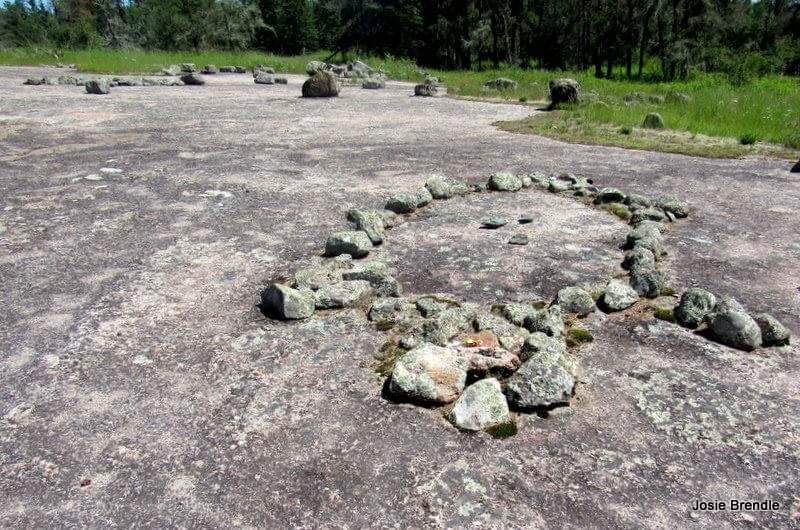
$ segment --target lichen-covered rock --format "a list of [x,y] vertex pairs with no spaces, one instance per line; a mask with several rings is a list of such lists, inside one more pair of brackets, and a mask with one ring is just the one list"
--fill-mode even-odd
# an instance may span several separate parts
[[205,81],[201,75],[197,73],[189,73],[184,75],[180,78],[182,82],[186,85],[193,86],[200,86],[205,84]]
[[364,305],[369,301],[373,294],[373,290],[369,282],[364,280],[351,280],[323,286],[314,293],[316,309],[324,309],[347,308]]
[[337,256],[343,254],[348,254],[355,258],[362,258],[368,255],[372,247],[372,243],[366,233],[362,231],[341,231],[333,234],[329,237],[326,243],[325,252],[326,256]]
[[566,355],[548,348],[543,348],[537,351],[531,351],[528,358],[517,371],[507,380],[506,393],[509,403],[515,407],[523,410],[527,410],[561,404],[568,403],[574,391],[576,380],[576,366]]
[[606,286],[602,299],[604,307],[610,311],[621,311],[628,308],[639,300],[639,295],[628,283],[618,279],[612,279]]
[[425,186],[431,194],[434,199],[448,199],[458,195],[466,194],[470,192],[470,188],[466,183],[436,175],[434,175],[427,179]]
[[634,248],[625,252],[624,259],[622,265],[624,269],[643,268],[656,268],[656,261],[654,253],[648,248],[638,245],[634,245]]
[[563,103],[570,104],[576,104],[580,102],[580,85],[576,80],[568,78],[550,80],[549,87],[551,104],[554,108]]
[[630,231],[626,237],[626,248],[631,249],[646,249],[651,252],[656,260],[659,260],[665,253],[663,245],[663,238],[661,233],[656,227],[651,224],[645,224],[647,225],[637,226]]
[[400,214],[404,214],[411,213],[417,209],[418,205],[418,198],[416,194],[412,193],[398,193],[390,198],[385,205],[385,209]]
[[108,81],[104,79],[99,79],[95,80],[90,80],[85,83],[85,89],[88,94],[102,95],[109,94],[110,88]]
[[492,229],[496,229],[504,226],[508,224],[508,220],[504,217],[495,215],[484,220],[481,223],[484,228]]
[[488,188],[495,191],[519,191],[522,187],[522,182],[520,178],[509,172],[499,172],[490,176],[488,183]]
[[453,350],[426,343],[422,343],[400,357],[396,363],[388,387],[391,394],[398,398],[426,404],[444,404],[452,402],[460,395],[464,388],[467,374],[467,361]]
[[418,298],[416,304],[419,310],[424,317],[429,318],[434,317],[446,309],[462,307],[459,302],[445,298],[432,295],[426,295]]
[[422,187],[417,190],[415,194],[417,208],[423,207],[429,204],[433,201],[433,197],[430,191],[426,187]]
[[490,378],[480,380],[466,388],[463,393],[458,399],[449,415],[450,419],[458,428],[471,431],[480,431],[501,425],[510,422],[510,412],[505,396],[497,379]]
[[761,329],[754,319],[745,312],[727,304],[722,306],[718,303],[713,312],[705,318],[709,323],[709,328],[718,341],[734,348],[746,351],[751,351],[761,346],[762,342]]
[[308,76],[314,76],[317,72],[326,70],[327,66],[325,62],[313,60],[307,63],[306,68],[305,66],[305,71]]
[[636,194],[629,194],[625,199],[625,204],[629,206],[633,210],[651,207],[653,203],[652,199],[642,195]]
[[445,309],[423,323],[422,336],[425,341],[442,346],[446,345],[459,334],[472,329],[472,323],[477,312],[471,307],[465,304],[464,306]]
[[306,80],[302,86],[302,97],[338,97],[340,88],[336,78],[332,73],[322,70],[317,72]]
[[679,302],[674,311],[674,315],[677,322],[681,325],[688,328],[693,329],[697,328],[704,320],[707,315],[712,312],[716,304],[716,298],[713,294],[706,290],[698,288],[690,288],[683,293]]
[[385,230],[385,226],[383,218],[380,212],[373,210],[366,210],[352,209],[347,212],[347,218],[356,225],[356,228],[366,233],[373,245],[380,245],[383,241]]
[[258,71],[254,77],[254,83],[259,84],[263,84],[270,85],[275,84],[275,80],[273,75],[269,73],[262,71]]
[[184,73],[194,73],[198,70],[195,64],[193,63],[182,63],[178,66],[180,67],[180,71]]
[[658,113],[653,112],[646,115],[643,122],[643,127],[653,129],[663,129],[665,126],[662,116]]
[[781,346],[787,346],[790,342],[790,331],[771,315],[766,313],[762,313],[754,316],[753,318],[760,328],[762,337],[762,343],[764,347]]
[[548,185],[548,190],[552,193],[562,193],[567,191],[571,189],[572,185],[570,182],[562,180],[557,179],[549,182]]
[[398,280],[391,275],[389,266],[386,263],[378,261],[374,261],[342,273],[342,280],[363,280],[368,282],[375,291],[378,296],[389,297],[399,297],[402,291],[402,288]]
[[525,320],[528,316],[538,313],[538,309],[531,305],[519,303],[510,303],[502,306],[500,311],[503,317],[516,326],[520,327],[524,326]]
[[436,96],[438,92],[438,88],[435,84],[423,83],[424,84],[419,84],[414,87],[414,95],[424,97],[431,97]]
[[584,316],[596,310],[596,305],[590,294],[580,287],[574,286],[570,286],[561,289],[558,293],[556,299],[556,303],[565,313],[573,313]]
[[542,332],[549,336],[559,336],[563,334],[564,326],[561,307],[558,305],[553,305],[547,308],[542,309],[526,316],[524,323],[524,327],[531,332]]
[[302,319],[307,318],[313,315],[315,307],[315,302],[314,297],[311,291],[298,290],[278,283],[273,283],[266,290],[262,292],[262,305],[266,313],[271,316],[283,320]]
[[665,212],[668,212],[672,214],[677,218],[683,218],[688,217],[690,210],[689,205],[685,202],[673,197],[668,197],[657,200],[656,206]]
[[666,277],[663,272],[654,268],[646,267],[633,267],[630,271],[630,283],[632,288],[641,296],[647,298],[655,298],[659,296],[666,286]]
[[624,193],[620,189],[607,187],[600,190],[595,197],[595,204],[614,203],[619,203],[624,201],[626,197]]
[[413,316],[419,316],[414,302],[406,298],[401,298],[379,298],[374,301],[371,306],[368,313],[368,319],[373,322],[388,321],[395,321],[400,315]]
[[517,82],[508,78],[500,77],[493,80],[489,81],[484,84],[484,87],[488,89],[499,90],[515,90],[518,86]]
[[169,66],[161,69],[161,73],[164,75],[169,76],[175,76],[179,75],[182,71],[181,66],[179,65],[171,65]]
[[294,273],[292,287],[300,289],[307,289],[316,290],[325,285],[341,282],[343,271],[352,268],[352,259],[349,255],[345,254],[332,259],[328,259],[324,261],[305,268],[299,269]]
[[565,355],[567,350],[565,341],[558,337],[552,337],[540,332],[535,332],[526,337],[521,350],[520,357],[523,362],[531,358],[532,356],[545,354],[550,355]]

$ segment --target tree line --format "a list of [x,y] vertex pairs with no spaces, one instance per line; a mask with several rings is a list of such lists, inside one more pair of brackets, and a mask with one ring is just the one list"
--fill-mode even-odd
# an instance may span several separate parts
[[0,46],[46,45],[60,47],[130,47],[167,50],[246,49],[256,48],[286,54],[324,50],[411,58],[425,66],[449,69],[481,69],[503,65],[557,69],[592,69],[598,77],[629,77],[656,76],[662,79],[685,78],[697,70],[723,71],[735,75],[778,73],[800,75],[800,0],[443,0],[439,1],[415,0],[15,0],[0,7]]

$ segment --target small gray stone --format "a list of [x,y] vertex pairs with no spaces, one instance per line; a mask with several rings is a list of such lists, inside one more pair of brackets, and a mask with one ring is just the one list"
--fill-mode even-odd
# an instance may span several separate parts
[[520,178],[509,172],[499,172],[490,176],[488,183],[488,189],[496,191],[509,191],[514,192],[520,190],[522,187],[522,182]]
[[257,84],[262,84],[271,85],[275,84],[275,80],[273,75],[269,73],[261,71],[255,72],[254,81]]
[[352,267],[352,259],[346,254],[296,271],[293,278],[292,287],[299,289],[307,289],[316,290],[325,285],[336,283],[342,281],[342,272]]
[[299,319],[307,318],[313,315],[315,307],[314,298],[313,294],[309,291],[303,291],[291,288],[282,284],[272,283],[262,294],[262,304],[266,312],[270,315],[282,320]]
[[562,317],[562,311],[559,305],[553,305],[548,308],[542,309],[525,317],[524,327],[531,332],[542,332],[549,336],[559,336],[563,334],[564,328],[564,323]]
[[90,94],[102,95],[109,94],[110,90],[109,84],[107,80],[103,79],[99,79],[95,80],[91,80],[86,82],[85,87],[87,93]]
[[432,97],[437,95],[438,91],[438,87],[434,84],[422,83],[424,84],[419,84],[414,87],[414,95],[424,97]]
[[677,322],[681,325],[688,328],[693,329],[697,328],[705,319],[707,315],[713,311],[716,304],[716,298],[713,294],[706,290],[698,288],[690,288],[683,293],[674,313]]
[[344,281],[330,285],[325,285],[315,292],[315,308],[320,309],[348,308],[366,304],[373,295],[373,289],[368,281],[360,280],[353,280],[351,281]]
[[528,245],[529,239],[527,235],[519,233],[512,235],[508,242],[508,243],[512,245],[517,245],[521,246]]
[[463,393],[458,399],[449,415],[450,420],[458,427],[465,430],[474,431],[484,430],[510,422],[510,414],[508,404],[497,379],[489,378],[480,380],[466,388]]
[[482,227],[490,229],[496,229],[506,225],[509,222],[504,217],[500,216],[493,216],[483,221],[482,222]]
[[425,185],[434,199],[448,199],[458,195],[466,194],[470,192],[470,188],[466,183],[437,175],[433,175],[427,180]]
[[340,89],[339,84],[335,76],[330,72],[326,70],[320,70],[307,79],[302,86],[301,93],[304,98],[329,97],[338,97]]
[[412,193],[400,193],[391,197],[386,203],[385,208],[386,209],[399,214],[405,214],[413,212],[417,209],[418,201],[418,197]]
[[326,256],[337,256],[343,254],[349,254],[354,258],[361,258],[367,256],[372,248],[372,244],[366,233],[362,231],[343,231],[332,234],[328,239],[326,243],[325,252]]
[[529,357],[516,372],[507,380],[506,394],[511,405],[523,410],[528,410],[536,408],[568,403],[573,393],[576,382],[576,366],[566,355],[548,348],[543,348],[536,351],[529,351]]
[[192,73],[197,72],[197,68],[195,64],[193,63],[182,63],[178,66],[180,67],[180,71],[184,73]]
[[606,286],[603,296],[603,304],[606,309],[610,311],[621,311],[628,308],[639,300],[639,296],[635,290],[626,282],[616,279],[612,279]]
[[769,314],[765,313],[754,315],[754,319],[761,331],[763,346],[767,347],[778,346],[787,346],[790,342],[790,331],[775,318]]
[[596,305],[590,294],[580,287],[574,286],[562,288],[558,293],[556,299],[556,304],[567,313],[574,313],[583,316],[590,314],[596,310]]
[[518,219],[518,223],[521,224],[529,224],[533,222],[535,219],[531,216],[523,216]]
[[396,397],[426,404],[445,404],[454,401],[464,389],[467,373],[467,360],[457,354],[451,349],[441,347],[426,343],[422,343],[400,357],[396,363],[389,384],[389,392]]
[[215,65],[206,65],[203,69],[201,73],[205,75],[214,75],[218,73],[219,71]]

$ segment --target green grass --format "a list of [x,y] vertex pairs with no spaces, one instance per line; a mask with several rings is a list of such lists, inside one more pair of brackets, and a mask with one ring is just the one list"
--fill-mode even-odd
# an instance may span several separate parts
[[[384,71],[391,79],[419,81],[427,74],[438,76],[451,96],[494,100],[539,105],[546,104],[549,80],[556,77],[573,77],[581,83],[584,103],[553,112],[540,113],[526,120],[498,124],[504,129],[516,132],[538,134],[567,141],[589,143],[717,157],[735,157],[750,154],[763,154],[796,159],[800,154],[800,81],[796,78],[781,76],[766,76],[741,86],[732,86],[723,74],[697,74],[691,81],[666,83],[597,79],[589,72],[553,72],[504,68],[480,72],[424,70],[406,59],[363,57],[364,62]],[[329,54],[324,52],[288,57],[256,52],[170,52],[97,49],[81,50],[65,50],[56,55],[45,49],[0,49],[0,64],[29,65],[71,63],[81,72],[118,74],[133,73],[157,73],[163,66],[190,61],[201,67],[206,64],[253,66],[260,64],[272,66],[279,72],[302,73],[308,60],[326,58]],[[654,132],[640,127],[648,112],[657,112],[664,118],[666,129]],[[507,77],[518,82],[518,89],[499,91],[485,88],[483,84],[498,77]],[[635,93],[642,95],[628,100],[624,96]]]

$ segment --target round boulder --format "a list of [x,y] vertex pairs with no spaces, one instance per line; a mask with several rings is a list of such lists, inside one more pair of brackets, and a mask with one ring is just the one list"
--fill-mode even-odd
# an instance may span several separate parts
[[580,287],[574,286],[562,288],[558,293],[556,299],[556,303],[567,313],[574,313],[583,316],[587,315],[595,311],[596,307],[595,303],[590,294]]
[[461,429],[472,431],[484,430],[510,422],[510,413],[508,404],[497,379],[489,378],[480,380],[466,388],[463,393],[458,399],[449,415],[450,420]]
[[305,81],[302,87],[302,97],[337,97],[339,94],[339,86],[338,82],[333,74],[324,70],[320,70]]
[[507,381],[506,394],[510,404],[520,409],[527,410],[561,404],[568,403],[574,391],[576,380],[576,366],[565,354],[546,348],[535,352],[531,352],[529,358],[522,365]]
[[770,314],[762,313],[754,316],[754,319],[761,329],[762,339],[762,343],[764,347],[779,346],[785,346],[790,344],[790,334],[789,330]]
[[182,82],[186,85],[197,86],[205,85],[205,81],[201,75],[197,73],[188,73],[180,77]]
[[490,176],[488,183],[488,188],[495,191],[518,191],[523,187],[522,180],[511,172],[499,172]]
[[602,298],[603,304],[608,311],[621,311],[628,308],[639,300],[639,295],[628,283],[617,279],[613,279],[607,284]]
[[386,84],[384,79],[380,78],[368,78],[363,80],[362,85],[362,89],[381,89],[385,88]]
[[754,319],[744,312],[736,309],[728,309],[718,312],[716,307],[715,311],[708,316],[709,327],[716,339],[721,343],[740,350],[751,351],[762,345],[761,329]]
[[714,308],[716,304],[716,297],[708,291],[700,288],[692,288],[685,291],[682,295],[678,305],[674,312],[676,320],[680,325],[691,329],[695,329],[703,322],[705,318]]
[[568,78],[557,79],[551,80],[549,84],[551,106],[556,107],[561,104],[576,104],[580,102],[580,85],[576,80]]
[[327,66],[323,61],[311,61],[305,66],[305,71],[307,75],[312,76],[316,74],[317,72],[326,70]]

